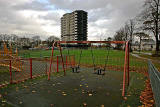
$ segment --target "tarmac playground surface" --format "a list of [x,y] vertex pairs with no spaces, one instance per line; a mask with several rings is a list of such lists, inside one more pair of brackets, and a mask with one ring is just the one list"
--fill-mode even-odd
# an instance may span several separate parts
[[[2,103],[6,103],[12,107],[65,107],[82,107],[87,104],[87,107],[103,107],[103,105],[106,107],[119,107],[119,105],[121,105],[123,100],[121,95],[122,91],[123,73],[124,72],[112,71],[106,71],[105,75],[99,75],[93,74],[93,70],[89,68],[87,69],[82,68],[80,73],[72,73],[71,71],[67,71],[67,72],[66,76],[63,76],[63,73],[53,74],[51,74],[51,78],[49,82],[47,79],[47,75],[36,79],[26,81],[26,82],[8,86],[7,88],[0,89],[2,93],[3,99],[0,104],[5,106],[6,105]],[[135,73],[131,73],[131,78],[133,77]]]

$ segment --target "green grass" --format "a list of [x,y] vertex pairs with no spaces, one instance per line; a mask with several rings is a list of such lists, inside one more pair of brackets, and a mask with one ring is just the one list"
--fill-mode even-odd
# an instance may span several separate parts
[[[82,52],[82,56],[80,62],[82,64],[93,64],[93,58],[95,59],[95,64],[98,65],[104,65],[106,60],[107,55],[108,55],[108,59],[107,64],[110,65],[117,65],[122,66],[124,65],[125,53],[124,51],[116,50],[110,50],[109,52],[109,56],[108,54],[108,50],[102,49],[93,49],[93,56],[94,56],[92,59],[92,56],[91,49],[83,49]],[[32,51],[28,50],[24,50],[26,51],[21,51],[19,52],[19,56],[26,58],[31,58],[29,57],[36,58],[50,57],[52,52],[51,50],[34,50]],[[79,49],[68,49],[70,50],[65,49],[61,52],[63,52],[63,55],[74,55],[75,57],[76,62],[79,63],[80,56],[81,50]],[[136,58],[130,55],[130,66],[134,66],[141,67],[145,66],[145,67],[147,66],[147,62],[143,60],[138,60],[138,58]],[[54,50],[54,56],[60,55],[60,54],[59,50]]]

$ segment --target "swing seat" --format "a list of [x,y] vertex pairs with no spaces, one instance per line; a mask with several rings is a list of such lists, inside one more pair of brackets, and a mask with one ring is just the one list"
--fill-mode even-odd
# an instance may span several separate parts
[[98,69],[95,71],[94,70],[94,74],[101,75],[105,75],[105,70],[100,68]]
[[73,73],[79,73],[80,71],[80,67],[78,66],[74,66],[76,67],[71,67]]

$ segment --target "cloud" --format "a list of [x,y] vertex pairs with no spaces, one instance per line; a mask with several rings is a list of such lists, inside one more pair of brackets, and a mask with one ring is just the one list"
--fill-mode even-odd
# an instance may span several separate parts
[[[113,36],[115,31],[119,29],[127,20],[135,17],[141,11],[144,0],[0,0],[0,14],[1,12],[0,19],[0,24],[1,30],[0,28],[0,33],[16,33],[14,32],[23,33],[37,33],[45,35],[55,35],[60,37],[60,19],[65,13],[80,9],[84,10],[88,12],[88,34],[89,40],[95,40],[101,36],[102,38],[106,38],[110,36],[112,37]],[[44,37],[45,38],[48,36]]]

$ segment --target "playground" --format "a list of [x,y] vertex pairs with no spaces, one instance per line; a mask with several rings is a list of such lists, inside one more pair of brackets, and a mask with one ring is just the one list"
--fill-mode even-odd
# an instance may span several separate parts
[[[1,89],[0,96],[0,104],[3,106],[9,106],[13,107],[22,106],[26,107],[31,106],[36,106],[43,107],[45,106],[62,107],[65,105],[67,107],[102,107],[107,106],[111,107],[124,106],[141,106],[140,97],[141,92],[145,89],[145,80],[148,78],[147,73],[147,61],[135,57],[130,55],[128,45],[126,42],[109,42],[107,41],[104,46],[100,47],[93,46],[80,48],[74,47],[68,49],[57,45],[58,49],[53,46],[52,50],[26,51],[14,54],[10,51],[7,51],[6,55],[1,55],[1,60],[0,75],[1,79],[0,84]],[[126,44],[125,50],[118,50],[106,48],[106,43],[121,44]],[[6,57],[8,54],[15,58]]]
[[[28,81],[17,85],[7,87],[2,89],[1,92],[3,92],[4,98],[6,102],[12,106],[22,106],[26,107],[31,106],[36,106],[41,107],[48,106],[63,107],[64,105],[68,107],[75,107],[84,106],[85,104],[90,107],[95,107],[93,106],[101,107],[102,105],[111,107],[112,106],[116,107],[117,106],[122,105],[123,99],[121,95],[122,86],[123,72],[118,72],[114,71],[108,72],[103,76],[101,76],[93,74],[91,69],[89,69],[83,72],[79,73],[77,73],[67,72],[67,76],[63,76],[63,73],[60,73],[51,77],[49,82],[46,78],[46,76],[31,80]],[[141,85],[145,79],[146,78],[142,75],[135,73],[131,73],[131,75],[132,81],[136,81],[137,83],[136,85]],[[138,93],[132,90],[130,90],[130,94],[126,97],[129,99],[133,99],[131,98],[142,91],[141,87],[135,87],[135,83],[131,83],[130,87],[134,87],[134,88],[135,89],[140,91]],[[141,104],[137,101],[132,104],[129,104],[133,106],[139,104]],[[6,103],[1,103],[4,104]]]

